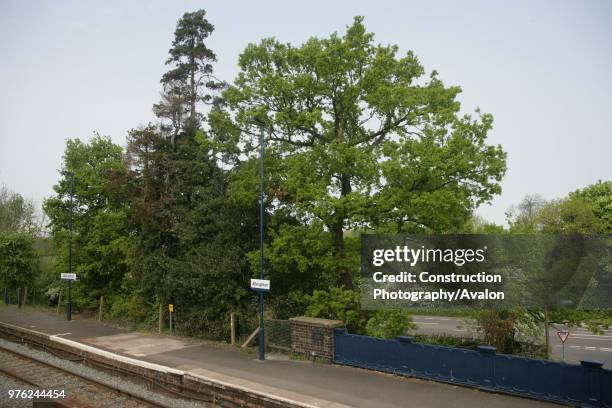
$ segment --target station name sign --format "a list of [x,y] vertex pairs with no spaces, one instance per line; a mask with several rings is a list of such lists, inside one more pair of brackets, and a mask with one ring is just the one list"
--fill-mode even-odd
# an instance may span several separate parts
[[251,289],[257,291],[264,291],[266,292],[270,290],[270,280],[262,279],[251,279]]
[[76,273],[61,273],[61,279],[68,280],[76,280],[77,278]]

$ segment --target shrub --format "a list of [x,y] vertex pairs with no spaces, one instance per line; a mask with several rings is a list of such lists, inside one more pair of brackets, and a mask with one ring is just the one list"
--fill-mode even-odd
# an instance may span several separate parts
[[113,299],[110,309],[110,317],[119,321],[135,323],[142,322],[146,317],[148,308],[143,298],[139,295],[133,294],[134,295],[118,296]]
[[373,316],[368,321],[366,325],[366,334],[370,336],[385,338],[394,338],[406,334],[407,330],[412,329],[417,327],[412,323],[412,319],[406,311],[402,310],[382,310],[374,312]]
[[365,332],[366,319],[361,310],[360,299],[359,294],[351,290],[347,290],[342,288],[330,288],[330,291],[315,290],[312,295],[305,297],[308,302],[308,306],[306,309],[306,314],[311,317],[318,317],[330,319],[335,319],[343,321],[350,332],[361,333]]

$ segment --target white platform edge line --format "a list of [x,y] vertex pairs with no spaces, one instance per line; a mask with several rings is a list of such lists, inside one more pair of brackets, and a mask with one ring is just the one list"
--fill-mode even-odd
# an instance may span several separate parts
[[125,363],[130,364],[157,371],[179,375],[184,375],[184,371],[175,369],[168,367],[124,356],[75,341],[52,335],[48,339],[61,343],[86,351],[115,360]]
[[3,322],[0,322],[0,326],[4,326],[11,329],[21,332],[28,332],[45,338],[48,339],[50,338],[50,335],[46,333],[18,326]]
[[[326,405],[312,405],[276,395],[269,395],[258,390],[235,384],[218,379],[209,378],[203,375],[191,372],[185,372],[185,376],[195,378],[222,385],[228,387],[259,395],[271,399],[289,403],[306,408],[321,408],[334,403],[331,401],[323,400],[319,400]],[[350,407],[348,406],[336,403],[336,406],[341,407]],[[313,399],[317,399],[319,398],[306,396]],[[268,387],[273,388],[275,387],[265,386]]]

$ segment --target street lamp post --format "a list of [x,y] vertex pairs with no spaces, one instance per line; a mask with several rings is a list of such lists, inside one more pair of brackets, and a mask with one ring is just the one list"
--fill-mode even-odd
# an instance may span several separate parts
[[[74,183],[74,175],[71,173],[69,173],[70,181],[70,188],[69,211],[69,218],[68,222],[69,230],[69,237],[68,260],[68,273],[72,273],[72,233],[73,205]],[[71,290],[71,281],[69,278],[68,283],[68,292],[67,307],[66,312],[67,320],[70,321],[72,313]]]
[[[264,128],[263,124],[260,124],[260,247],[259,270],[259,278],[264,280]],[[264,296],[263,291],[259,291],[259,361],[265,361],[265,336],[264,313]]]

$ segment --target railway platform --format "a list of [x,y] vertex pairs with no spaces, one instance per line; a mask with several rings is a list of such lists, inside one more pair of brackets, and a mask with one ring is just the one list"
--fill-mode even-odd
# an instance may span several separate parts
[[457,386],[397,376],[349,367],[272,357],[264,362],[259,362],[254,355],[225,346],[202,342],[196,339],[127,331],[93,320],[76,317],[71,322],[60,316],[38,310],[1,306],[0,311],[0,322],[48,335],[50,341],[60,344],[77,345],[91,352],[105,353],[125,358],[127,362],[134,361],[187,373],[218,383],[227,388],[233,387],[267,395],[294,406],[338,408],[345,407],[463,407],[484,406],[492,408],[513,407],[551,407],[555,404],[516,397],[485,392]]

